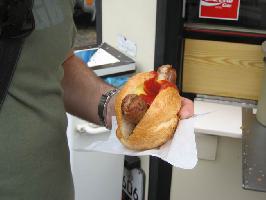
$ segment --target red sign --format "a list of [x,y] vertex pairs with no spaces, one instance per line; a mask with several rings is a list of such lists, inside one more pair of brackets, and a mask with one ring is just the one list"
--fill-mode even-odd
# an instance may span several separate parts
[[238,20],[240,3],[240,0],[201,0],[200,2],[200,6],[199,17],[202,18],[222,19],[225,20]]

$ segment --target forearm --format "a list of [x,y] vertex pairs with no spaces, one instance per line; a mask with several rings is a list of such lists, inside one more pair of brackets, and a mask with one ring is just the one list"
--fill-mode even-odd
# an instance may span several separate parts
[[[64,69],[64,77],[62,81],[62,86],[64,90],[64,100],[66,111],[74,115],[91,122],[99,124],[98,109],[98,105],[101,95],[113,88],[104,82],[103,80],[95,75],[93,71],[88,68],[79,58],[75,56],[71,56],[65,61],[63,65]],[[112,98],[108,106],[109,106],[107,111],[109,115],[113,115],[113,104],[114,102]],[[108,125],[110,125],[110,117],[108,117]]]

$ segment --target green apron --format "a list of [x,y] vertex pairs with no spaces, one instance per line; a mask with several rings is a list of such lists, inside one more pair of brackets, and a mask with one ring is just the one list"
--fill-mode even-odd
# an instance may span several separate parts
[[33,10],[36,23],[36,29],[26,41],[11,84],[9,90],[8,95],[4,103],[0,113],[0,200],[74,200],[74,195],[70,165],[69,152],[66,134],[67,120],[64,107],[62,89],[60,83],[63,76],[63,69],[61,65],[72,45],[75,28],[73,21],[73,4],[72,0],[35,0]]

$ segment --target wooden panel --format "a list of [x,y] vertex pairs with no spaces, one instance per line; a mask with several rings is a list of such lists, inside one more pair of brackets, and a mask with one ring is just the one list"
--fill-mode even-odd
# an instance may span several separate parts
[[257,100],[260,89],[260,82],[261,84],[264,68],[263,53],[260,45],[252,45],[248,44],[201,40],[186,39],[185,44],[184,60],[183,83],[183,91],[193,93],[214,95]]

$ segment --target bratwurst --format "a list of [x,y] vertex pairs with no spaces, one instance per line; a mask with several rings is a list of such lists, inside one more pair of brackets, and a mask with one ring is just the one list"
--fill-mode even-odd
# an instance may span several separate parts
[[[136,125],[142,118],[146,112],[148,110],[149,106],[148,102],[140,95],[134,94],[129,94],[122,100],[122,104],[121,107],[122,113],[126,121],[132,123]],[[171,65],[164,65],[159,67],[157,71],[158,75],[158,80],[166,80],[174,84],[176,83],[176,72],[174,68],[173,69]]]
[[125,117],[125,120],[135,125],[140,121],[146,112],[148,108],[148,104],[145,102],[146,101],[136,94],[129,94],[123,99],[121,107],[123,116]]
[[160,67],[157,69],[158,75],[159,73],[158,78],[160,80],[166,80],[174,84],[176,84],[176,77],[177,79],[176,70],[170,65],[164,65]]
[[[173,137],[174,134],[179,121],[178,113],[181,107],[181,98],[175,83],[175,71],[172,67],[167,65],[159,68],[158,71],[146,72],[139,73],[130,78],[117,95],[115,101],[115,108],[117,123],[116,135],[123,145],[130,149],[137,150],[145,150],[159,147]],[[173,82],[169,82],[170,79]]]

